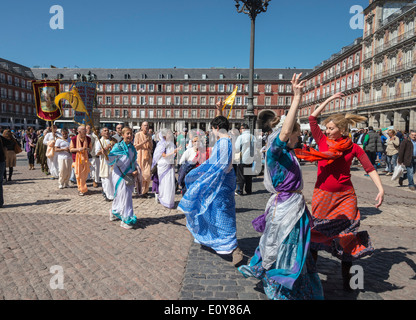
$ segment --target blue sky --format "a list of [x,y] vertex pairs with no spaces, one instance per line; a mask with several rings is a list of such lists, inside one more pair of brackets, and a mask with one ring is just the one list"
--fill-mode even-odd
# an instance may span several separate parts
[[[2,3],[0,15],[0,57],[31,67],[35,66],[46,67],[53,65],[59,67],[102,68],[208,68],[214,67],[249,68],[250,19],[246,14],[237,13],[234,0],[120,0],[116,1],[78,0],[7,0]],[[349,12],[352,5],[368,6],[369,0],[309,0],[287,1],[271,0],[267,13],[261,13],[256,19],[255,68],[312,68],[362,35],[362,29],[351,30],[350,21],[355,15]],[[61,5],[64,11],[64,29],[51,29],[49,23],[54,14],[48,12],[53,5]]]

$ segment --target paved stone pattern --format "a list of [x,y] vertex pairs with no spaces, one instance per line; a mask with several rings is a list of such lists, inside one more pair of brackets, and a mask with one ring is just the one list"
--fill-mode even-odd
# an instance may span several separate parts
[[[24,153],[18,155],[18,163],[13,176],[14,180],[4,185],[5,205],[0,211],[0,299],[14,300],[21,299],[85,299],[196,300],[266,300],[261,283],[255,279],[243,277],[231,263],[230,257],[222,257],[194,243],[185,225],[184,215],[176,210],[169,210],[149,199],[134,198],[133,203],[139,222],[136,229],[130,230],[121,229],[118,222],[110,222],[107,215],[112,204],[104,201],[101,195],[101,188],[94,188],[89,184],[90,193],[83,197],[78,196],[76,186],[60,190],[57,181],[53,181],[41,173],[38,165],[34,171],[28,171],[26,157]],[[416,295],[416,242],[415,237],[416,215],[416,193],[409,190],[406,185],[399,187],[397,182],[381,173],[381,177],[386,190],[385,202],[379,211],[373,205],[378,190],[360,168],[353,167],[352,178],[357,193],[361,215],[361,230],[368,230],[376,251],[373,255],[357,262],[364,269],[364,289],[347,294],[342,289],[339,261],[324,252],[319,255],[318,268],[326,299],[374,300],[379,299],[413,299]],[[269,197],[260,176],[254,179],[253,194],[236,198],[237,208],[237,235],[247,263],[258,244],[260,236],[251,226],[251,221],[262,213]],[[316,166],[306,163],[303,167],[305,199],[310,207],[314,183],[316,179]],[[63,267],[64,277],[64,289],[52,289],[50,285],[54,275],[49,270],[55,265]]]
[[[352,167],[352,179],[358,198],[358,203],[361,215],[361,230],[368,230],[376,253],[355,263],[363,267],[364,275],[364,288],[350,293],[343,292],[340,261],[325,252],[320,252],[317,266],[324,290],[325,299],[332,300],[388,300],[413,299],[416,295],[416,239],[415,235],[416,219],[416,193],[409,190],[406,185],[399,187],[398,183],[379,171],[386,193],[384,204],[378,210],[374,207],[377,190],[375,186],[359,167]],[[211,252],[194,243],[191,247],[180,299],[229,299],[266,300],[261,282],[253,278],[244,278],[235,268],[230,265],[230,261]],[[263,185],[261,176],[254,179],[253,195],[236,197],[237,233],[239,244],[245,256],[245,264],[251,257],[258,244],[261,235],[252,228],[251,221],[262,213],[269,196]],[[302,165],[304,180],[304,193],[307,204],[310,208],[314,185],[316,180],[316,167],[312,164]]]
[[[29,171],[26,166],[27,162],[25,155],[19,154],[17,166],[11,182],[4,185],[5,205],[0,211],[0,299],[161,299],[178,299],[189,250],[192,241],[190,234],[186,230],[184,216],[176,211],[166,209],[152,199],[133,199],[134,209],[139,221],[136,229],[126,230],[120,227],[120,222],[110,222],[108,216],[112,204],[103,200],[100,188],[92,188],[92,183],[88,183],[90,193],[82,197],[77,195],[77,187],[73,186],[67,189],[58,189],[58,181],[45,176],[37,165],[35,170]],[[50,268],[55,265],[63,267],[64,289],[52,289],[50,283],[54,274],[50,273]]]

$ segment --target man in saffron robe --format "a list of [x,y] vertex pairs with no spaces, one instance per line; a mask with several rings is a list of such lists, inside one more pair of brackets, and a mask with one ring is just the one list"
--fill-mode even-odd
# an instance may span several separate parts
[[142,190],[136,190],[144,196],[142,197],[148,198],[149,187],[151,180],[151,174],[152,156],[153,146],[152,137],[149,132],[149,126],[148,122],[143,122],[141,126],[141,131],[135,134],[134,145],[137,151],[137,162],[141,170],[142,176]]
[[86,182],[90,171],[90,164],[88,156],[88,152],[92,148],[91,144],[91,140],[86,134],[86,126],[78,126],[78,135],[71,138],[70,149],[72,153],[73,161],[73,166],[77,182],[78,190],[80,196],[83,196],[88,190]]

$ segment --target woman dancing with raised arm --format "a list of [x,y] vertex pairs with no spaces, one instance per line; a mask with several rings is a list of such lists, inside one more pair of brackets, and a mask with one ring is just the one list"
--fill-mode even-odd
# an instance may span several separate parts
[[302,194],[303,184],[301,168],[292,149],[296,144],[301,133],[299,124],[295,121],[305,81],[298,82],[301,75],[294,74],[292,80],[294,95],[293,102],[281,128],[277,126],[269,137],[264,170],[264,184],[267,190],[272,193],[265,210],[265,223],[261,226],[253,224],[258,232],[264,231],[254,255],[251,259],[249,265],[241,266],[238,270],[246,277],[255,277],[263,282],[264,291],[269,299],[280,300],[323,299],[323,292],[319,276],[315,271],[313,258],[309,253],[309,247],[311,231],[311,217]]
[[357,198],[351,180],[350,168],[354,157],[358,158],[364,169],[368,173],[378,190],[376,208],[382,204],[384,197],[384,190],[380,178],[363,150],[348,137],[349,126],[366,120],[366,117],[350,114],[333,114],[322,122],[326,127],[326,136],[322,133],[317,121],[318,117],[330,101],[343,98],[343,93],[337,93],[329,98],[312,113],[309,119],[312,134],[319,148],[319,152],[313,149],[309,151],[296,150],[297,157],[308,161],[318,161],[318,173],[312,200],[312,212],[314,223],[311,240],[311,250],[316,261],[318,250],[325,250],[341,260],[344,290],[351,290],[349,284],[352,261],[373,253],[373,248],[368,233],[364,231],[358,232],[360,221],[360,213],[357,206]]

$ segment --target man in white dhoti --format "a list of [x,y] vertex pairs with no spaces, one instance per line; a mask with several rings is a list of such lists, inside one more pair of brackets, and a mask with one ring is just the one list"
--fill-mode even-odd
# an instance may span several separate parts
[[100,182],[100,175],[99,177],[100,169],[100,160],[98,155],[96,155],[96,148],[95,146],[100,144],[98,140],[99,139],[95,133],[92,130],[90,125],[87,125],[86,128],[87,134],[91,139],[92,148],[90,152],[90,156],[89,160],[91,165],[91,169],[90,176],[93,181],[93,186],[94,188],[98,187],[98,183]]
[[[51,132],[47,133],[43,141],[43,144],[48,147],[49,150],[50,148],[54,149],[55,145],[55,142],[57,138],[62,138],[62,135],[58,132],[57,131],[57,126],[52,124],[51,128]],[[59,173],[58,154],[54,152],[53,151],[53,156],[49,157],[47,157],[47,162],[50,174],[51,174],[51,179],[59,178]],[[47,149],[46,155],[50,154],[49,153]]]
[[110,132],[108,128],[105,127],[101,129],[101,144],[97,141],[95,148],[95,153],[99,158],[100,163],[99,166],[99,175],[101,179],[104,195],[107,201],[110,201],[114,199],[114,187],[111,176],[112,174],[112,167],[108,163],[104,154],[108,155],[114,144],[110,139]]

